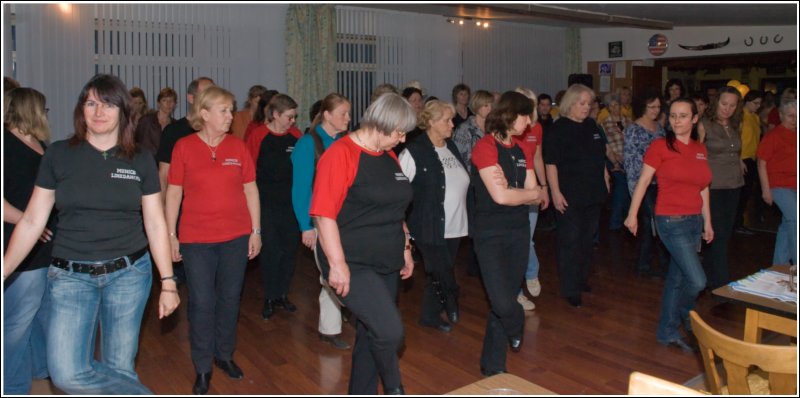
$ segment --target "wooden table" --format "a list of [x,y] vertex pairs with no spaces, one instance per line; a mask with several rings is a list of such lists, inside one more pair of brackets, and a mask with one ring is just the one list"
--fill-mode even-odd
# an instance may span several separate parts
[[556,393],[545,388],[514,375],[508,373],[504,373],[479,380],[473,383],[447,393],[444,395],[557,395]]
[[[716,289],[711,293],[746,305],[746,311],[744,335],[743,341],[755,343],[760,343],[762,330],[766,329],[790,336],[797,337],[797,304],[773,299],[735,290],[728,285]],[[767,270],[789,274],[789,265],[775,265]]]

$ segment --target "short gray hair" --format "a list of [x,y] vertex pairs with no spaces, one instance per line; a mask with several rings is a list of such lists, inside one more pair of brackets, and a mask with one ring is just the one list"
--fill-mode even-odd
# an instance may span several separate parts
[[398,94],[392,93],[385,93],[376,100],[366,109],[365,113],[360,122],[362,128],[373,128],[385,135],[391,135],[394,131],[407,132],[413,130],[416,124],[416,114],[408,101]]
[[797,99],[790,99],[780,104],[779,111],[780,115],[786,115],[792,109],[796,110]]

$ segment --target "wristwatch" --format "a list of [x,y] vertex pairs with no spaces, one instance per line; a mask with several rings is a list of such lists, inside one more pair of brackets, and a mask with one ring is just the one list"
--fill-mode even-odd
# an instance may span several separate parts
[[257,235],[261,235],[261,228],[253,228],[252,231],[252,233]]

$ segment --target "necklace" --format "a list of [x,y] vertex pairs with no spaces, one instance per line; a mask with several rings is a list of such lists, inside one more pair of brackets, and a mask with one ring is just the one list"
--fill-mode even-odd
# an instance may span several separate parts
[[374,149],[371,147],[367,145],[360,139],[359,134],[354,132],[353,135],[356,139],[359,144],[360,145],[368,150],[372,151],[373,152],[380,152],[380,150],[378,149]]
[[[203,141],[201,136],[201,140],[206,144],[211,153],[211,159],[212,161],[216,161],[216,153],[219,146],[222,140],[212,147],[210,144],[204,140]],[[208,140],[210,143],[210,138],[208,138]],[[224,135],[223,138],[224,140]]]

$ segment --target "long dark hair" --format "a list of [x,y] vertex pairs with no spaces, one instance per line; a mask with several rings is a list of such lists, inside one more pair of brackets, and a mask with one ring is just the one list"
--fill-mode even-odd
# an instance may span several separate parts
[[87,125],[84,113],[84,106],[88,99],[90,92],[94,91],[96,96],[103,102],[117,106],[119,110],[118,140],[119,152],[122,158],[132,159],[136,151],[134,131],[134,126],[132,119],[131,97],[124,83],[116,76],[105,74],[98,74],[88,81],[80,93],[73,113],[75,134],[68,140],[71,146],[77,145],[86,140],[87,130]]
[[[668,149],[674,152],[679,152],[679,150],[675,147],[676,135],[672,128],[671,124],[667,130],[666,128],[666,134],[665,136]],[[691,98],[681,97],[674,100],[670,105],[670,111],[671,107],[678,103],[684,103],[689,105],[692,113],[692,118],[698,115],[697,107],[695,103]],[[695,141],[697,141],[699,137],[697,127],[697,123],[694,123],[690,134],[690,138]]]

